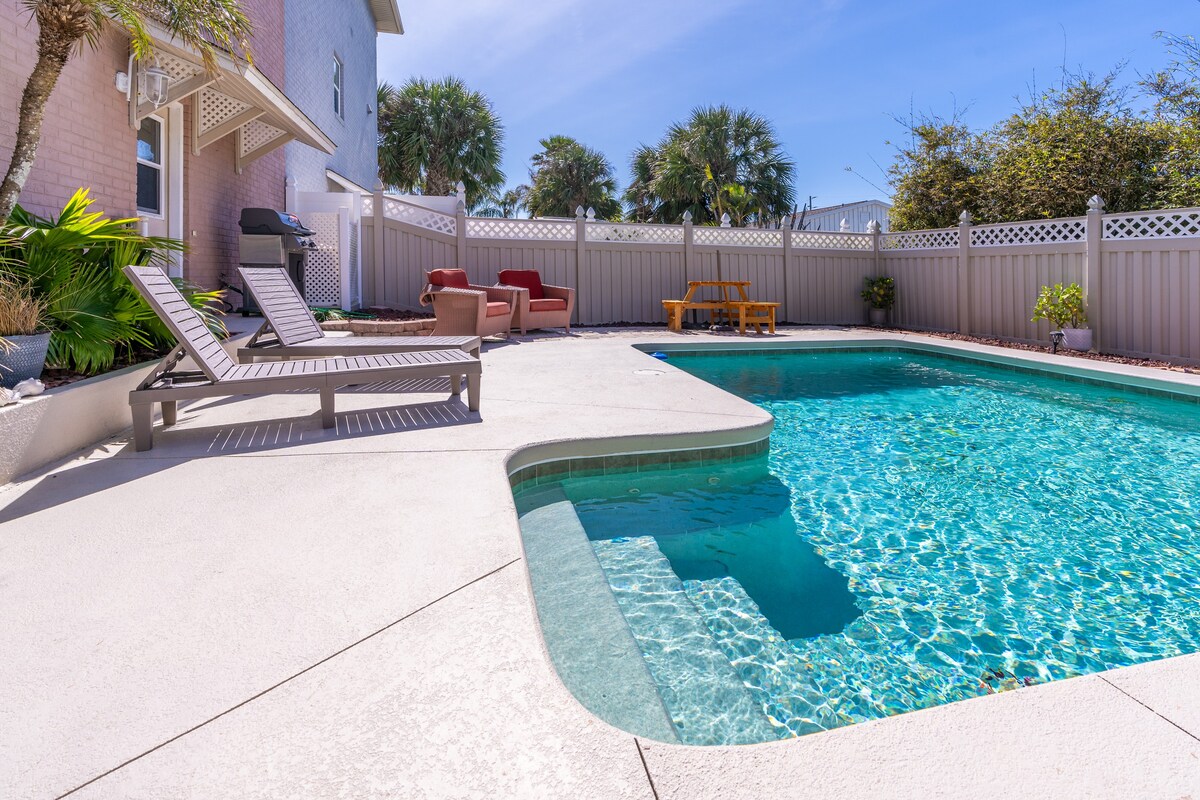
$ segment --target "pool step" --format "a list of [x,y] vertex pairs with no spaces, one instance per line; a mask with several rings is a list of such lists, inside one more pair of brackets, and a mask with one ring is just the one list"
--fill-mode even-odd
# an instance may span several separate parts
[[760,742],[778,736],[763,710],[723,652],[668,561],[650,535],[593,541],[592,545],[633,634],[640,647],[682,741],[689,744],[738,744]]
[[[783,638],[770,624],[755,602],[736,579],[726,576],[707,580],[688,580],[683,585],[688,597],[698,610],[714,640],[758,703],[765,709],[769,720],[784,735],[802,735],[841,726],[854,721],[831,708],[823,694],[799,685],[795,677],[814,667],[804,655],[804,648]],[[816,640],[803,640],[804,645]]]

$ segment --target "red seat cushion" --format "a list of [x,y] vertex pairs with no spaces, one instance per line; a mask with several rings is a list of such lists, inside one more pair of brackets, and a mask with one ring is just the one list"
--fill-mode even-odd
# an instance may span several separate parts
[[529,270],[507,269],[499,272],[499,281],[503,284],[528,289],[531,301],[543,300],[544,296],[543,285],[538,270]]
[[565,311],[567,306],[566,300],[561,299],[531,299],[529,304],[530,312]]
[[487,305],[487,317],[501,316],[509,313],[509,304],[505,302],[489,302]]
[[464,289],[469,288],[469,280],[464,270],[458,269],[439,269],[429,272],[429,280],[432,285],[453,288],[460,288]]

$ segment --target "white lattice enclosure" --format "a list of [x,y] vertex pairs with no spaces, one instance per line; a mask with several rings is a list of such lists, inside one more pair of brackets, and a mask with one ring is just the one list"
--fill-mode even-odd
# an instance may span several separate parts
[[872,234],[846,233],[835,233],[804,231],[795,231],[790,234],[792,247],[806,249],[857,250],[873,250],[873,238]]
[[359,244],[360,232],[360,225],[356,222],[350,222],[349,249],[349,281],[352,295],[350,299],[351,308],[357,308],[362,306],[361,287],[361,269]]
[[632,242],[650,244],[682,244],[684,240],[684,226],[640,224],[595,223],[587,223],[585,230],[587,241]]
[[567,241],[575,239],[575,222],[564,221],[529,219],[468,218],[466,235],[471,238],[500,239],[523,239],[537,241]]
[[782,247],[783,239],[782,231],[740,228],[726,228],[705,226],[693,228],[694,243],[698,245],[712,245],[758,247]]
[[314,231],[314,239],[317,245],[316,249],[308,251],[304,275],[304,291],[307,302],[311,305],[341,307],[341,288],[339,234],[339,216],[335,213],[310,213],[303,216],[304,223]]
[[244,102],[211,88],[205,88],[199,92],[198,107],[199,105],[197,131],[202,136],[208,135],[227,122],[241,116],[250,111],[251,106]]
[[958,248],[960,243],[960,237],[958,228],[881,234],[880,239],[880,249],[888,251],[905,250],[940,249]]
[[[384,198],[384,213],[388,218],[436,232],[452,236],[456,234],[457,225],[455,217],[392,198]],[[369,198],[373,207],[373,198]]]
[[1103,238],[1113,240],[1187,237],[1200,236],[1200,209],[1178,209],[1167,211],[1106,215],[1104,219]]
[[1086,235],[1086,218],[1067,218],[1053,220],[1020,222],[1008,224],[976,227],[971,228],[970,245],[976,247],[1040,244],[1083,241]]

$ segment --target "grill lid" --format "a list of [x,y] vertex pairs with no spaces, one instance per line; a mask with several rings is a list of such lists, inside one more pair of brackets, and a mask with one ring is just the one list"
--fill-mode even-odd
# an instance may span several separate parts
[[243,208],[239,222],[242,234],[273,235],[282,235],[291,234],[301,236],[311,236],[315,233],[303,225],[297,215],[268,208]]

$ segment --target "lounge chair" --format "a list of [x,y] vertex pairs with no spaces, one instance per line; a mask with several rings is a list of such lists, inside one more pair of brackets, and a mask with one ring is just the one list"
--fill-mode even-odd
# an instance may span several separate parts
[[[398,379],[449,377],[452,395],[460,394],[463,375],[467,380],[469,410],[478,411],[482,367],[479,359],[457,349],[236,365],[169,278],[157,267],[126,266],[124,272],[179,343],[139,387],[130,393],[135,449],[142,452],[153,447],[152,415],[154,402],[161,403],[164,427],[176,423],[178,401],[214,397],[273,394],[308,389],[320,390],[322,427],[334,427],[334,393],[337,388]],[[185,355],[191,356],[202,372],[173,371]]]
[[542,283],[540,273],[536,270],[506,269],[499,272],[498,279],[500,284],[521,290],[516,297],[515,312],[512,324],[523,336],[528,330],[563,327],[568,333],[575,302],[575,289]]
[[481,339],[477,336],[437,336],[419,337],[375,336],[327,337],[315,319],[284,267],[239,267],[244,284],[254,297],[265,318],[264,323],[245,346],[237,349],[238,360],[242,363],[252,363],[258,358],[307,358],[453,349],[459,349],[479,357]]
[[465,272],[459,269],[440,269],[427,272],[427,284],[420,297],[421,305],[433,305],[436,321],[434,336],[509,336],[518,292],[508,287],[488,286],[470,284]]

